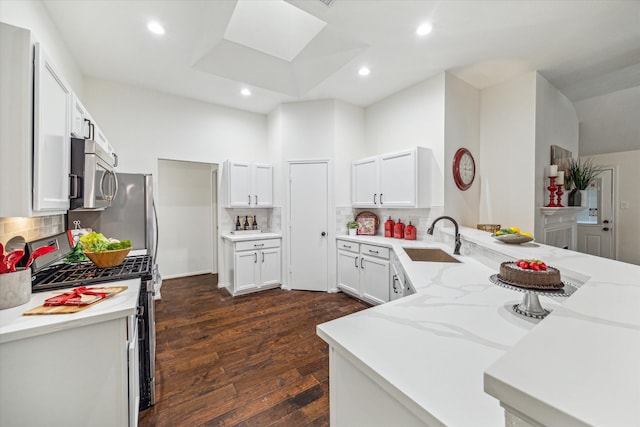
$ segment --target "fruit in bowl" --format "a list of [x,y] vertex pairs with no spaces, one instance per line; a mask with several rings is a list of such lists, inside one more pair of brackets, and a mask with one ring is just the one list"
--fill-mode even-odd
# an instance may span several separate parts
[[80,243],[83,249],[83,253],[99,268],[113,267],[122,264],[122,263],[131,249],[132,243],[128,240],[121,241],[107,238],[100,233],[92,232],[85,235],[80,238]]
[[495,236],[510,235],[515,234],[533,238],[533,235],[529,232],[522,232],[518,227],[514,226],[513,227],[505,228],[497,231],[492,235]]

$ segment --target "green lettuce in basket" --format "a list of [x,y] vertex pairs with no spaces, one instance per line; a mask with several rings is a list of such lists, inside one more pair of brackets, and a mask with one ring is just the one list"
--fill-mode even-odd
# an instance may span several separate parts
[[84,250],[90,252],[100,252],[130,248],[133,244],[128,240],[119,241],[115,239],[108,239],[102,234],[93,231],[79,238]]

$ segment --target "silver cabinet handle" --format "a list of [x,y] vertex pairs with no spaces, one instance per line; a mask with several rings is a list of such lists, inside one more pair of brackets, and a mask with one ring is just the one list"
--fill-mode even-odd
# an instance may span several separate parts
[[251,197],[252,196],[248,195],[248,205],[252,204],[251,203]]
[[374,193],[373,204],[377,204],[376,197],[377,199],[377,193]]
[[364,269],[363,262],[364,258],[361,258],[360,261],[360,265],[361,269]]
[[376,251],[369,249],[369,252],[372,253],[378,254],[379,253],[376,249]]
[[255,204],[257,207],[258,203],[258,197],[259,196],[255,195]]
[[398,293],[398,290],[396,286],[396,281],[397,283],[398,279],[397,275],[393,275],[393,291],[396,293]]
[[383,193],[380,193],[380,205],[384,204],[383,203]]
[[254,247],[257,247],[255,248],[259,247],[263,247],[264,245],[264,243],[260,244],[254,244]]
[[343,245],[344,249],[345,248],[351,249],[351,246],[349,245]]
[[73,193],[69,195],[69,198],[72,199],[78,198],[78,179],[79,179],[78,175],[74,174],[68,174],[71,179],[73,191]]
[[358,268],[358,257],[356,256],[355,258],[354,256],[355,268]]
[[257,263],[257,252],[254,252],[254,263]]
[[262,263],[266,262],[265,261],[265,256],[264,252],[261,252],[262,256]]

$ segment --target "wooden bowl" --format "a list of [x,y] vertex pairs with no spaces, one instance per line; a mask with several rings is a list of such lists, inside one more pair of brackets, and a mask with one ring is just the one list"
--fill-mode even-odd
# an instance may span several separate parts
[[86,256],[99,268],[103,268],[114,267],[120,265],[124,260],[131,249],[132,248],[126,248],[124,249],[115,250],[100,252],[93,252],[83,251]]

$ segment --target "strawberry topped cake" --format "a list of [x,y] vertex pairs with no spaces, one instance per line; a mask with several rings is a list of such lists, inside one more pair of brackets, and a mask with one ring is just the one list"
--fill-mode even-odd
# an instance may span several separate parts
[[548,266],[543,262],[539,260],[527,260],[523,259],[515,262],[504,262],[501,264],[498,279],[509,284],[525,288],[534,289],[560,289],[564,286],[561,280],[560,273],[558,269]]

